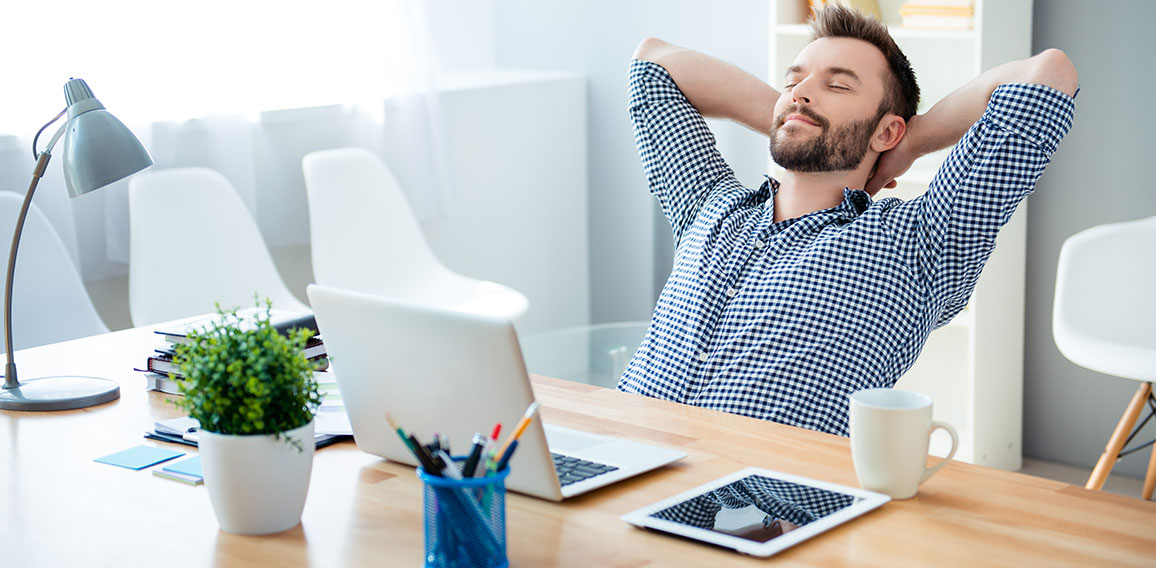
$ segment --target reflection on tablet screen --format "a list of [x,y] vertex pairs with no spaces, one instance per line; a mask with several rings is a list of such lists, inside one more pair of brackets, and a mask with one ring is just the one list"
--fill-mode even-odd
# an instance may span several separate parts
[[732,483],[650,514],[655,518],[738,537],[757,542],[765,542],[850,506],[856,502],[857,497],[758,475],[750,475]]

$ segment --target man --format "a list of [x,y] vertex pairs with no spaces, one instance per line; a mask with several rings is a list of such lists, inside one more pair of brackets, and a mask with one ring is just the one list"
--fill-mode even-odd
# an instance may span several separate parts
[[[1071,123],[1078,76],[1064,53],[1054,50],[991,69],[917,117],[918,88],[909,64],[881,24],[854,11],[833,6],[817,13],[812,23],[816,39],[801,51],[788,73],[781,93],[745,72],[707,56],[650,38],[640,43],[631,68],[631,111],[636,139],[650,186],[673,227],[676,247],[673,271],[659,298],[648,333],[618,385],[618,389],[846,436],[849,394],[864,388],[891,386],[913,364],[931,330],[948,322],[965,306],[999,230],[1033,187]],[[787,171],[781,180],[769,179],[758,189],[743,188],[716,150],[703,116],[728,118],[769,136],[771,157]],[[909,201],[870,199],[921,156],[960,141],[925,194]]]

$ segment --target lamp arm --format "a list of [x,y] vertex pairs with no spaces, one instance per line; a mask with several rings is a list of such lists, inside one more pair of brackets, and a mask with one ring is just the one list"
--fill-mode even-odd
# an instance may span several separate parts
[[[58,120],[66,114],[68,110],[68,106],[51,120],[43,126],[42,126],[33,139],[32,148],[32,155],[34,160],[38,159],[39,153],[37,150],[37,146],[40,135],[52,124]],[[57,132],[53,139],[50,143],[46,151],[50,151],[63,132],[63,128],[68,124],[66,123]]]
[[22,205],[16,224],[8,261],[5,287],[4,304],[4,332],[6,360],[3,389],[10,389],[19,387],[15,362],[12,335],[12,292],[14,280],[14,273],[20,239],[25,220],[33,198],[39,180],[44,174],[51,156],[49,151],[63,131],[63,127],[53,139],[48,148],[39,155],[33,174],[32,180]]

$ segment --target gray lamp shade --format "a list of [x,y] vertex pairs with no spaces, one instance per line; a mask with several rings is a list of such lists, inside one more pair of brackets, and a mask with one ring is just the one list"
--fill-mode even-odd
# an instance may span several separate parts
[[105,186],[146,168],[154,163],[148,153],[136,137],[122,122],[106,111],[103,105],[95,98],[85,82],[80,79],[72,79],[65,86],[65,93],[68,104],[68,121],[64,147],[63,166],[65,181],[71,197],[76,197]]

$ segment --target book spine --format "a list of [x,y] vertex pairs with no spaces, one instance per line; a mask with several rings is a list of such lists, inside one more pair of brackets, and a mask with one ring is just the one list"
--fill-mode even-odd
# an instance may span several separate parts
[[178,395],[182,395],[178,387],[178,382],[164,375],[149,372],[146,376],[146,390],[152,390],[168,394]]

